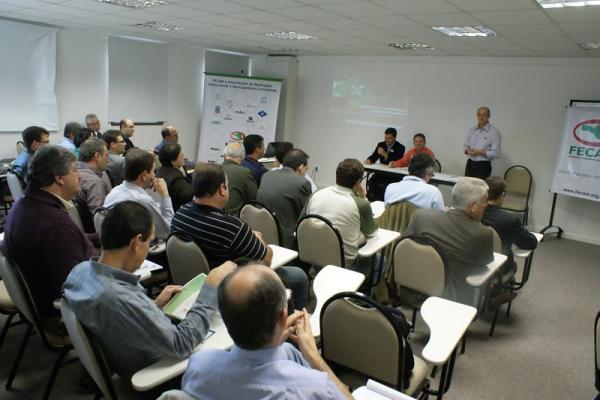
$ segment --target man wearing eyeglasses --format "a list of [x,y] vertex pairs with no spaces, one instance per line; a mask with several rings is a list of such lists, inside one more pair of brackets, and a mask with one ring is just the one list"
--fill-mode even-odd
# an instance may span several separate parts
[[110,130],[105,132],[103,137],[106,143],[109,153],[108,157],[109,157],[107,169],[107,173],[109,176],[113,187],[120,185],[123,181],[124,177],[124,161],[125,159],[123,155],[125,152],[126,143],[120,130]]

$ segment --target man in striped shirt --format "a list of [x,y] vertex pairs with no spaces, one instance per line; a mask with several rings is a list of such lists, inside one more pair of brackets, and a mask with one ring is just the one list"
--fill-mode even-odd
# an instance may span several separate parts
[[[229,198],[227,177],[221,165],[213,164],[199,164],[193,180],[194,198],[192,202],[182,206],[172,219],[171,228],[172,233],[182,233],[191,237],[194,241],[203,251],[212,269],[228,260],[243,264],[243,260],[258,260],[269,266],[273,256],[273,251],[264,241],[260,232],[252,231],[249,226],[238,218],[226,213],[223,209]],[[298,267],[279,267],[275,271],[288,287],[292,289],[294,305],[298,310],[306,305],[308,297],[308,280],[306,274]]]

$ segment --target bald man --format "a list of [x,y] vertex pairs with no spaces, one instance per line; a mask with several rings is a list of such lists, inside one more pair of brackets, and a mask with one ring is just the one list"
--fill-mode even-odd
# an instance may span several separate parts
[[[285,287],[277,275],[268,267],[254,264],[243,267],[227,276],[218,287],[218,302],[221,315],[234,344],[231,351],[207,350],[193,354],[182,382],[182,390],[195,398],[210,399],[230,399],[241,398],[248,400],[269,398],[320,399],[352,399],[351,395],[320,356],[313,338],[308,315],[305,310],[288,316]],[[285,341],[289,338],[296,342],[300,351]]]

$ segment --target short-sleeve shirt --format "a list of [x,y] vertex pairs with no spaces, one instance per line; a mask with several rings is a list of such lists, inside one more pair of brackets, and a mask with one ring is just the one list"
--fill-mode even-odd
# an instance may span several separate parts
[[228,214],[220,209],[205,205],[200,205],[192,202],[182,206],[173,217],[171,228],[172,233],[182,233],[190,236],[203,251],[212,269],[228,260],[234,260],[242,258],[256,260],[262,260],[266,255],[267,249],[254,234],[248,225],[236,217]]

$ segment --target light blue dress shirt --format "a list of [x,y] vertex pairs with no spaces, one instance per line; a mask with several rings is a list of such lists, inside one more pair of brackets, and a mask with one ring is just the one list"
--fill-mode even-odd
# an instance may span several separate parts
[[208,331],[210,320],[217,307],[217,289],[209,285],[204,285],[193,306],[185,317],[179,324],[175,325],[171,321],[146,293],[139,283],[139,276],[90,260],[78,264],[68,276],[63,286],[64,295],[69,305],[82,324],[94,333],[110,365],[120,376],[128,378],[137,371],[166,356],[181,358],[189,356],[200,343]]
[[326,373],[312,369],[298,350],[288,343],[284,343],[277,347],[251,351],[242,349],[234,345],[230,352],[218,350],[207,350],[196,353],[192,356],[182,382],[182,390],[193,397],[204,400],[221,399],[242,399],[247,400],[270,399],[344,399],[343,395]]
[[501,148],[501,137],[499,132],[495,127],[488,123],[482,129],[477,126],[471,128],[464,143],[464,149],[471,148],[485,150],[487,156],[482,156],[478,155],[473,157],[469,156],[468,158],[474,161],[490,161],[500,156]]
[[27,165],[29,161],[31,154],[26,150],[25,150],[19,154],[18,155],[12,162],[11,164],[16,172],[20,174],[25,178],[24,173],[26,173],[27,169]]
[[155,225],[155,234],[158,239],[166,239],[170,232],[170,227],[171,221],[174,215],[174,211],[170,197],[161,197],[160,202],[155,200],[141,187],[130,182],[125,181],[114,188],[106,197],[104,203],[104,207],[109,208],[120,202],[128,200],[137,202],[145,206],[152,214]]
[[402,181],[388,185],[385,192],[384,199],[386,207],[393,203],[404,201],[409,202],[419,208],[444,210],[445,206],[442,194],[438,188],[425,182],[424,180],[416,176],[405,176]]
[[76,148],[72,140],[69,139],[65,137],[63,137],[63,138],[58,144],[58,145],[67,149],[72,152],[74,152]]

